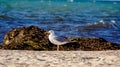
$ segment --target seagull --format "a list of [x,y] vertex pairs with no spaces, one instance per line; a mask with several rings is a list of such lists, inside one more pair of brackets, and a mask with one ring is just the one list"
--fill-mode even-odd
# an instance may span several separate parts
[[53,30],[49,30],[48,32],[49,34],[48,38],[51,43],[55,45],[57,45],[57,51],[59,51],[59,46],[62,45],[72,42],[76,42],[75,41],[71,41],[65,37],[61,36],[59,36],[55,35],[54,31]]

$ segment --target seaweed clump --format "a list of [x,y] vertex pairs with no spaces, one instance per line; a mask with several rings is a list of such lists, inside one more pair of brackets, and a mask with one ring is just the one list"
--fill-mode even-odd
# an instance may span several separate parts
[[35,26],[27,26],[29,27],[17,28],[13,29],[6,34],[3,41],[2,45],[2,49],[9,49],[14,50],[12,49],[20,50],[18,49],[23,50],[48,50],[47,47],[48,49],[48,45],[47,45],[49,42],[47,37],[45,33],[46,31]]
[[77,44],[81,45],[80,46],[78,49],[78,50],[91,51],[96,51],[109,50],[119,50],[120,48],[120,44],[113,43],[109,42],[102,38],[84,38],[74,37],[69,38],[78,42]]

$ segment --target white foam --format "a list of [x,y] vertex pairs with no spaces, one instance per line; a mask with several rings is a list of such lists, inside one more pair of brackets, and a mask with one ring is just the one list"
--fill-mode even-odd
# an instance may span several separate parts
[[116,21],[115,20],[111,20],[112,23],[116,24]]
[[104,20],[100,20],[99,22],[103,24],[105,23]]
[[69,2],[74,2],[74,0],[69,0]]

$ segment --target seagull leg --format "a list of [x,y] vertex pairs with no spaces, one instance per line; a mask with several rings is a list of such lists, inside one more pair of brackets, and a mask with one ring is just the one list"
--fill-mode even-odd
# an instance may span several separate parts
[[59,51],[59,45],[57,45],[57,51]]

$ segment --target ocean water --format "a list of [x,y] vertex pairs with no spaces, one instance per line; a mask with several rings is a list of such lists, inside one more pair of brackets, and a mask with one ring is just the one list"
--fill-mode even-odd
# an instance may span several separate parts
[[106,39],[106,40],[111,42],[120,44],[120,2],[118,1],[111,1],[105,0],[107,1],[93,0],[0,0],[0,43],[1,43],[3,39],[5,34],[11,30],[11,29],[21,27],[33,25],[46,30],[54,30],[57,34],[67,36],[86,37],[98,37]]

